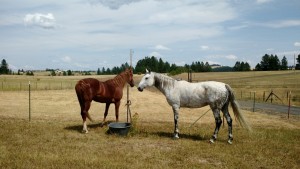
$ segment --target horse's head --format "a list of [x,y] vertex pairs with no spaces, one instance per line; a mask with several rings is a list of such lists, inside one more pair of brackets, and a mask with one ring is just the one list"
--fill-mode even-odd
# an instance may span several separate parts
[[153,86],[155,81],[154,78],[154,74],[150,72],[146,69],[146,73],[141,80],[138,86],[138,90],[142,92],[144,88],[151,86]]
[[125,70],[129,73],[128,74],[129,77],[127,82],[132,88],[134,86],[133,73],[133,71],[131,67],[130,69]]

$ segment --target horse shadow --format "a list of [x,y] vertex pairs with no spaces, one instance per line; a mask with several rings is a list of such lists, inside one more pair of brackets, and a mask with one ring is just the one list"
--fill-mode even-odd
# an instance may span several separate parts
[[[180,139],[187,139],[196,141],[207,140],[211,137],[204,135],[206,136],[202,136],[198,134],[194,134],[180,133],[179,135]],[[173,138],[173,133],[169,132],[160,131],[158,132],[151,132],[147,134],[158,136],[161,137],[169,138]]]

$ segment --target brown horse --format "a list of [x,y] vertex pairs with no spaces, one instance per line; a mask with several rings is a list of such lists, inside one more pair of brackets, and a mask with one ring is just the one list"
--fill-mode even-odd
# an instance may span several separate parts
[[93,78],[89,78],[83,79],[78,81],[75,87],[76,92],[81,109],[81,114],[83,121],[83,132],[88,133],[86,122],[86,116],[92,121],[91,117],[90,117],[88,112],[92,101],[94,101],[102,103],[106,103],[106,105],[103,122],[104,125],[107,116],[109,107],[111,103],[115,103],[115,111],[116,121],[118,122],[120,102],[122,98],[123,94],[123,89],[126,83],[126,82],[132,87],[134,86],[133,75],[132,69],[127,69],[122,72],[112,79],[102,82],[98,80]]

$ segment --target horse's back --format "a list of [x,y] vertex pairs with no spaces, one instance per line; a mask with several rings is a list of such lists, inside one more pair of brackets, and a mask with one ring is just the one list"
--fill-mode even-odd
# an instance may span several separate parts
[[78,81],[75,87],[75,88],[77,95],[79,95],[85,93],[89,95],[93,95],[95,92],[96,94],[98,89],[99,91],[99,87],[100,83],[99,80],[92,78],[84,78],[86,79],[82,79]]

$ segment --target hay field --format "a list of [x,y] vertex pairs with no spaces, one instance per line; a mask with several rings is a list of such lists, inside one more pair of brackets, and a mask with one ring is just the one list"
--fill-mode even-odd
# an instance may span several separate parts
[[[79,110],[79,106],[74,89],[66,90],[34,90],[31,94],[32,121],[28,123],[28,91],[0,91],[0,168],[165,168],[271,168],[300,168],[300,148],[299,144],[300,132],[300,121],[299,116],[293,116],[289,119],[279,114],[265,114],[261,112],[255,112],[243,111],[254,130],[250,133],[243,129],[234,121],[233,133],[234,137],[233,145],[227,145],[227,125],[221,128],[217,142],[209,145],[208,141],[215,127],[213,116],[210,111],[192,127],[189,126],[209,108],[195,109],[181,109],[179,125],[180,129],[180,140],[171,140],[173,129],[173,114],[163,95],[152,89],[138,92],[136,88],[130,88],[130,95],[132,103],[131,109],[134,121],[134,127],[127,137],[122,137],[106,134],[108,126],[100,127],[105,105],[93,102],[90,110],[90,114],[96,122],[88,122],[89,134],[81,134],[82,124]],[[126,121],[126,113],[125,100],[123,100],[120,110],[120,121]],[[114,122],[114,106],[112,105],[107,119]]]

